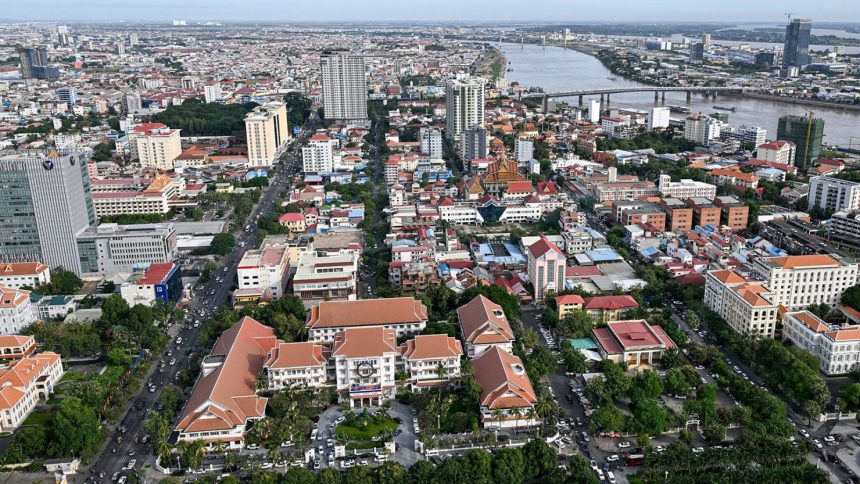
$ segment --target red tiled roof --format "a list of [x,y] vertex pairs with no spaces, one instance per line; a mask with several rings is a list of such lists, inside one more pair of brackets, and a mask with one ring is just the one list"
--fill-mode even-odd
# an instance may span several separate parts
[[584,309],[589,310],[612,310],[636,308],[639,305],[634,298],[628,295],[620,295],[616,296],[597,296],[584,298]]

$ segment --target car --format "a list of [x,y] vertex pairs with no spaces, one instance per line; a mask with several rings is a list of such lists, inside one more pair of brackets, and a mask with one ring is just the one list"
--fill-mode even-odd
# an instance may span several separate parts
[[828,442],[828,443],[837,441],[836,440],[834,436],[828,435],[823,438],[824,442]]
[[703,370],[705,367],[701,365],[696,365],[694,368],[697,370]]
[[127,482],[127,477],[125,476],[121,476],[117,482],[119,483],[117,484],[125,484],[126,480]]
[[595,471],[599,470],[596,462],[593,458],[590,462],[590,468]]
[[624,441],[619,443],[618,442],[618,447],[622,449],[625,449],[631,447],[631,446],[630,442],[626,441]]
[[249,450],[255,450],[259,449],[259,446],[256,444],[251,444],[247,446],[248,451]]
[[270,469],[274,468],[274,463],[270,462],[265,462],[261,464],[261,469]]
[[664,452],[666,449],[661,445],[657,445],[655,448],[655,452],[660,453]]
[[807,430],[805,429],[800,429],[799,432],[802,436],[808,438],[809,436],[809,434]]
[[114,472],[111,477],[111,481],[115,482],[118,480],[119,476],[119,472]]
[[611,454],[613,455],[610,455],[606,458],[607,462],[615,462],[620,460],[620,456],[616,454]]
[[690,450],[695,454],[698,454],[703,453],[705,449],[702,447],[695,447]]
[[345,417],[344,416],[340,416],[336,418],[335,421],[336,424],[343,423],[341,422],[345,421]]
[[295,444],[291,441],[286,441],[282,443],[281,443],[280,447],[284,448],[289,447],[294,445]]
[[597,474],[598,480],[602,482],[603,481],[605,480],[605,475],[603,471],[603,470],[599,469],[595,469],[595,471]]
[[174,366],[176,362],[176,359],[174,358],[170,360],[169,364],[172,366]]
[[128,463],[127,468],[130,470],[134,469],[135,466],[137,462],[136,459],[131,459]]
[[133,449],[131,449],[128,454],[130,456],[134,456],[135,454],[135,450]]
[[402,429],[399,429],[399,428],[395,430],[394,435],[395,437],[400,435],[402,433]]
[[368,466],[369,464],[368,460],[367,459],[363,459],[360,461],[360,465],[364,466]]
[[314,471],[315,470],[319,470],[321,466],[321,465],[319,460],[315,460],[313,464]]
[[821,449],[823,448],[823,444],[817,439],[813,439],[812,442],[815,447],[819,449]]

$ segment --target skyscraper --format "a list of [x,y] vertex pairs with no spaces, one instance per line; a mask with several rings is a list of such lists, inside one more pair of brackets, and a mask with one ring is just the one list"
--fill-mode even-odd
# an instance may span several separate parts
[[468,78],[449,80],[446,86],[446,135],[449,139],[460,140],[464,131],[474,125],[483,123],[485,98],[485,79],[474,77],[466,77]]
[[49,67],[47,49],[41,46],[39,47],[30,47],[18,49],[21,66],[22,79],[30,79],[34,78],[38,79],[59,78],[59,69],[55,67]]
[[809,63],[809,47],[812,21],[808,19],[792,19],[786,28],[782,67],[785,71],[790,67],[800,67]]
[[345,51],[325,51],[321,56],[320,64],[321,70],[323,105],[323,111],[326,119],[341,120],[348,122],[366,122],[368,117],[367,108],[367,91],[364,60],[362,56]]
[[461,141],[461,157],[466,171],[470,170],[472,160],[477,159],[487,158],[488,154],[487,135],[486,129],[481,124],[476,124],[463,133]]
[[70,45],[70,39],[68,31],[68,27],[65,25],[59,25],[57,28],[58,41],[59,45],[64,47]]
[[689,59],[691,63],[702,63],[704,58],[704,52],[705,48],[703,43],[698,42],[690,44],[690,50]]
[[0,199],[0,261],[6,262],[27,261],[41,261],[50,266],[61,266],[77,274],[81,274],[81,266],[75,237],[88,227],[97,223],[90,188],[86,162],[89,156],[86,152],[73,150],[13,152],[0,153],[0,189],[5,194]]
[[281,102],[269,102],[255,108],[245,116],[245,122],[249,164],[253,167],[270,166],[274,165],[286,147],[289,139],[286,105]]
[[795,166],[803,169],[811,165],[813,161],[819,157],[824,131],[824,119],[811,116],[786,115],[779,118],[777,136],[778,140],[793,142],[796,146]]

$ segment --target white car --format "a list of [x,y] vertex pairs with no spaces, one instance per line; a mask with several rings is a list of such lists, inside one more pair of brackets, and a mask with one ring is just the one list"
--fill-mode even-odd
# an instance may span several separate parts
[[698,454],[703,453],[705,449],[702,447],[696,447],[692,449],[692,451],[694,454]]
[[657,453],[661,453],[665,451],[666,450],[663,446],[659,445],[658,444],[655,448],[655,450]]
[[830,443],[830,442],[834,442],[837,440],[832,436],[828,435],[823,438],[824,441]]
[[134,469],[134,468],[136,464],[136,459],[131,459],[128,463],[127,468],[130,470]]
[[607,462],[614,462],[619,461],[620,457],[616,454],[611,454],[613,455],[609,455],[606,459]]
[[618,443],[618,447],[622,449],[625,449],[630,447],[631,446],[630,442],[625,441],[623,442]]
[[823,448],[823,444],[817,439],[813,439],[812,441],[814,446],[819,449],[821,449]]
[[274,468],[274,463],[270,462],[266,462],[261,465],[261,469],[270,469]]

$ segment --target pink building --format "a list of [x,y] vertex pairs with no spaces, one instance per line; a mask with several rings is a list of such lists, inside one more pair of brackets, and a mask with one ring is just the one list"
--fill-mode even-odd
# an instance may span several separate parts
[[566,260],[565,254],[554,244],[541,235],[541,239],[528,247],[528,271],[529,277],[534,287],[536,301],[541,302],[547,292],[558,292],[564,289]]

